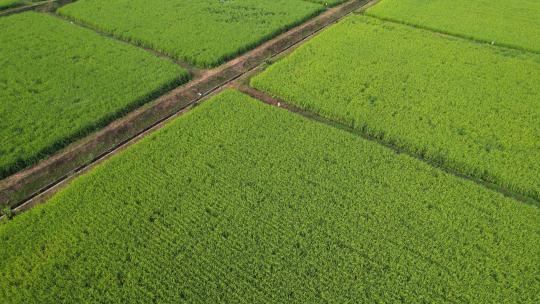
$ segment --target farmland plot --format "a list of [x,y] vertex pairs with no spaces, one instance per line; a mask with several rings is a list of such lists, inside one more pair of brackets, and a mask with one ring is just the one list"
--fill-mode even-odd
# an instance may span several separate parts
[[75,26],[58,18],[33,12],[29,12],[0,18],[0,125],[0,179],[52,153],[125,112],[148,101],[150,97],[186,80],[188,76],[186,71],[170,61],[156,57],[145,51],[101,36],[89,30]]
[[435,30],[491,43],[528,50],[540,53],[540,1],[536,0],[477,0],[473,1],[467,0],[384,0],[369,9],[367,13],[373,16],[420,26]]
[[3,9],[12,7],[17,5],[22,1],[20,0],[0,0],[0,9]]
[[299,0],[246,0],[226,1],[204,0],[157,0],[150,2],[146,0],[82,0],[60,8],[59,13],[112,34],[118,37],[164,53],[177,59],[181,59],[201,67],[210,67],[215,66],[244,52],[266,40],[320,12],[324,8],[322,5]]
[[510,199],[465,180],[454,177],[414,159],[343,131],[310,121],[289,112],[265,105],[235,91],[225,91],[79,178],[45,204],[20,215],[0,226],[0,302],[21,303],[96,302],[147,303],[151,302],[260,303],[304,302],[309,303],[327,302],[346,303],[405,302],[534,303],[539,301],[540,251],[540,209]]
[[26,4],[31,4],[34,2],[40,2],[45,0],[43,0],[0,0],[0,10],[6,9]]
[[251,85],[291,103],[353,127],[409,152],[471,176],[489,181],[516,192],[540,199],[540,55],[479,44],[402,25],[361,16],[353,16],[319,35],[276,64],[270,66],[266,71],[252,79]]

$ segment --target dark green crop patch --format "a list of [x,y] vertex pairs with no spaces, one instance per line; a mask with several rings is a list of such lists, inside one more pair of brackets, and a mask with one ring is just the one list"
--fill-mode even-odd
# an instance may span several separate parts
[[48,15],[29,12],[0,18],[0,160],[0,179],[38,161],[128,111],[143,104],[164,91],[186,81],[189,77],[187,72],[169,60],[159,58],[143,50],[101,36],[93,32]]
[[5,9],[19,5],[22,2],[19,0],[0,0],[0,9]]
[[12,218],[14,214],[12,209],[8,206],[4,204],[0,204],[0,218],[3,217],[7,218],[5,219],[10,219]]
[[196,108],[74,181],[45,204],[20,215],[0,226],[0,303],[149,303],[153,302],[234,303],[394,303],[398,302],[457,303],[538,303],[540,299],[540,209],[514,201],[472,183],[444,173],[421,162],[346,132],[313,122],[286,111],[265,105],[235,91],[227,91]]
[[0,10],[6,9],[19,6],[25,5],[32,4],[36,2],[41,2],[46,0],[0,0]]
[[60,8],[59,13],[109,33],[120,38],[164,53],[177,59],[184,60],[201,67],[213,67],[246,51],[315,15],[325,9],[322,5],[300,0],[242,0],[228,1],[206,0],[155,0],[150,2],[146,0],[82,0]]
[[465,174],[491,182],[509,190],[540,199],[540,55],[474,43],[399,24],[361,16],[352,16],[302,46],[289,56],[269,67],[266,71],[252,79],[251,85],[303,108],[348,125],[416,155]]
[[397,21],[427,28],[480,41],[532,51],[540,54],[540,1],[534,0],[475,0],[383,0],[367,10],[367,14],[381,18]]

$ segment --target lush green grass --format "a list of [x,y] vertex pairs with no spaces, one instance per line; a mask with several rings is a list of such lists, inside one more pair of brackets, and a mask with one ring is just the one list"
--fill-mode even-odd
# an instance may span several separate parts
[[378,4],[370,8],[367,13],[374,16],[420,26],[477,40],[534,51],[540,53],[540,0],[476,0],[472,1],[468,0],[382,0]]
[[299,0],[242,0],[228,1],[206,0],[157,0],[150,2],[146,0],[82,0],[60,8],[59,13],[140,45],[151,48],[202,67],[215,66],[238,55],[321,11],[324,6]]
[[321,34],[251,81],[253,86],[294,104],[356,128],[410,152],[466,174],[493,182],[505,188],[540,199],[540,67],[540,55],[499,48],[444,36],[402,25],[361,16],[353,16]]
[[138,303],[162,302],[247,303],[321,302],[351,303],[400,302],[537,303],[540,299],[540,208],[511,200],[468,181],[444,173],[421,162],[340,130],[309,121],[289,112],[262,104],[234,91],[226,91],[79,178],[44,205],[31,210],[0,226],[0,302],[19,303],[97,302]]
[[29,12],[0,18],[0,102],[0,178],[31,164],[122,114],[148,101],[150,97],[187,79],[187,72],[171,62],[129,45],[105,38],[93,32],[48,15]]

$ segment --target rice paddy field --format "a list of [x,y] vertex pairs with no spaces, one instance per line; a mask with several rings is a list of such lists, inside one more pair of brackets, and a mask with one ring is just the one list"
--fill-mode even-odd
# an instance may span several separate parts
[[11,7],[15,6],[20,3],[20,0],[0,0],[0,9],[10,8]]
[[8,9],[20,6],[34,4],[38,2],[42,2],[47,0],[0,0],[0,10]]
[[1,301],[50,303],[65,302],[207,302],[306,302],[447,302],[535,302],[539,300],[537,281],[540,270],[540,210],[536,207],[519,203],[475,184],[447,174],[408,156],[397,154],[377,144],[263,104],[235,91],[225,91],[74,182],[46,204],[14,218],[8,225],[0,225],[0,239],[5,246],[0,247],[0,297]]
[[140,105],[166,90],[186,81],[188,73],[170,60],[159,58],[143,50],[101,36],[92,31],[73,25],[58,18],[33,12],[27,12],[0,18],[0,65],[2,69],[0,76],[0,142],[0,177],[4,177],[34,163],[124,113]]
[[[540,9],[536,1],[386,0],[369,2],[314,0],[81,0],[0,16],[0,303],[540,303],[540,54],[538,50]],[[74,155],[80,153],[92,160],[80,165]],[[88,142],[107,150],[98,155]],[[14,205],[12,194],[26,199]]]
[[540,198],[540,55],[479,44],[403,25],[362,16],[353,16],[318,36],[252,80],[253,86],[300,107],[346,124],[414,154],[466,174],[492,182],[514,191]]
[[512,1],[496,0],[455,0],[451,1],[445,0],[382,0],[376,5],[367,10],[367,14],[381,18],[427,28],[440,32],[447,33],[494,44],[527,50],[540,53],[540,1],[534,0],[516,0]]
[[81,0],[60,8],[59,13],[128,41],[162,52],[174,58],[183,60],[201,67],[213,67],[246,51],[266,40],[322,11],[323,5],[302,0],[243,0],[227,1],[205,0],[155,0],[150,3],[145,0]]

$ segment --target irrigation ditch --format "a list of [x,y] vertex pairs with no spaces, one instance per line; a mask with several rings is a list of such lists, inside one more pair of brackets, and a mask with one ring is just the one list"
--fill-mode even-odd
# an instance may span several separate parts
[[[238,79],[284,53],[291,50],[319,32],[350,14],[363,8],[371,0],[352,0],[327,9],[320,14],[264,43],[252,50],[213,69],[207,70],[197,70],[192,81],[180,86],[120,118],[112,122],[105,127],[71,144],[57,153],[33,166],[22,170],[0,181],[0,205],[6,205],[15,215],[43,202],[76,177],[136,142],[147,134],[159,129],[168,121],[182,114]],[[71,2],[58,0],[58,3]],[[41,6],[36,7],[47,10]]]

